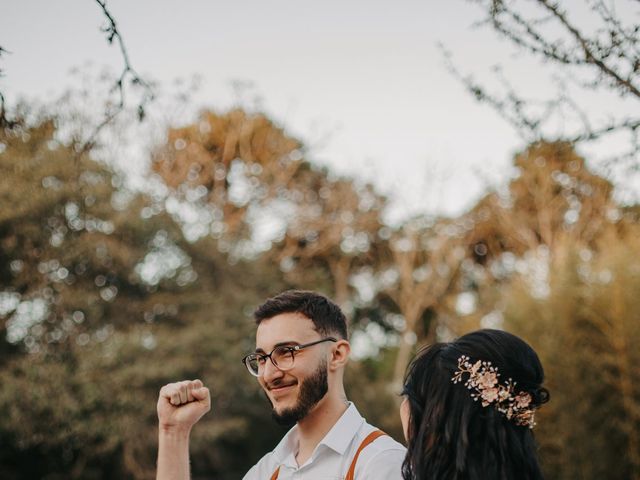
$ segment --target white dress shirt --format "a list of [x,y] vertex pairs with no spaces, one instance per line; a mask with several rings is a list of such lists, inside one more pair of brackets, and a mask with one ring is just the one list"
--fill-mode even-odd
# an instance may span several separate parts
[[[357,450],[366,436],[378,428],[367,423],[351,402],[349,407],[317,446],[311,456],[303,465],[299,466],[295,458],[299,444],[297,424],[290,430],[272,452],[265,455],[245,476],[243,480],[270,480],[275,470],[280,467],[278,480],[342,480],[346,475]],[[363,449],[358,458],[355,471],[355,480],[401,480],[401,467],[406,451],[405,447],[386,435],[377,439]]]

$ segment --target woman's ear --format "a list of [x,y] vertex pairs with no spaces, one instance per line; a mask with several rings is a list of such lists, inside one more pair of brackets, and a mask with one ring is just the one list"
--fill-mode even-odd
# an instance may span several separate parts
[[331,356],[329,364],[329,370],[337,370],[345,367],[348,361],[350,353],[350,343],[346,340],[338,340],[333,346],[331,353]]

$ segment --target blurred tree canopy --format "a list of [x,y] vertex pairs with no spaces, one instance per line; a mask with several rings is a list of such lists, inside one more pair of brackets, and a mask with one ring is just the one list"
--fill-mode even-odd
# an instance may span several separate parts
[[443,340],[479,327],[503,327],[523,336],[541,354],[553,400],[541,411],[537,436],[547,479],[640,478],[640,359],[638,355],[640,267],[639,205],[618,205],[610,182],[593,173],[568,142],[534,142],[513,158],[518,174],[496,192],[488,192],[472,209],[456,218],[414,217],[392,227],[383,221],[387,199],[368,184],[335,175],[307,160],[304,145],[263,114],[236,109],[226,112],[203,111],[193,124],[168,129],[165,141],[151,152],[149,179],[166,186],[163,192],[128,190],[121,173],[60,133],[64,119],[51,112],[46,115],[19,114],[0,131],[0,392],[0,470],[3,479],[64,478],[154,478],[156,446],[155,398],[161,385],[180,378],[202,378],[212,389],[214,409],[195,430],[191,447],[193,478],[238,478],[284,434],[271,420],[267,402],[239,359],[254,347],[252,309],[268,296],[291,287],[317,289],[339,300],[349,315],[355,357],[347,373],[347,392],[367,418],[401,440],[397,389],[407,363],[420,344]]

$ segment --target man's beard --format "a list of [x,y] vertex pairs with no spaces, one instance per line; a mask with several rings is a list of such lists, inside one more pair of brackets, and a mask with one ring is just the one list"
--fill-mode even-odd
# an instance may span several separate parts
[[[272,417],[279,425],[286,426],[292,426],[308,414],[328,392],[328,384],[327,363],[324,359],[314,373],[301,381],[299,393],[296,404],[292,408],[287,408],[278,413],[274,407],[272,410]],[[273,408],[273,401],[271,403]]]

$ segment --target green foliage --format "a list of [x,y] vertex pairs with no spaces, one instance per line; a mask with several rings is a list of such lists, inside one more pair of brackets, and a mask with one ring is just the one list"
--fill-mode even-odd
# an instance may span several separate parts
[[[637,478],[640,471],[640,358],[637,347],[640,333],[640,234],[638,205],[622,208],[613,201],[611,183],[590,172],[568,143],[535,143],[514,159],[520,171],[504,194],[488,194],[468,214],[455,219],[418,218],[392,229],[380,220],[387,199],[348,178],[337,179],[301,159],[302,146],[263,116],[236,111],[224,115],[204,114],[198,125],[170,131],[168,146],[155,151],[155,169],[171,188],[169,198],[198,211],[207,234],[188,235],[189,223],[176,210],[166,213],[164,199],[125,190],[119,174],[59,139],[57,118],[20,119],[0,130],[0,410],[0,469],[3,479],[148,479],[154,478],[157,429],[155,405],[160,386],[179,379],[201,378],[213,392],[213,408],[194,431],[191,446],[193,478],[236,479],[278,442],[284,432],[271,421],[267,400],[239,360],[254,347],[253,308],[268,296],[294,286],[328,292],[352,311],[351,332],[376,342],[375,355],[352,362],[346,374],[346,392],[369,421],[402,440],[397,379],[407,358],[419,347],[410,338],[442,340],[486,324],[489,313],[533,344],[545,364],[552,401],[540,411],[537,435],[547,479]],[[274,214],[273,205],[285,205],[284,230],[265,253],[251,244],[256,214]],[[259,186],[244,204],[234,193],[246,180]],[[461,312],[456,301],[462,293],[476,300],[471,311]]]
[[[164,215],[158,215],[150,221],[142,221],[140,212],[150,201],[118,189],[121,180],[108,169],[85,155],[78,155],[73,145],[63,145],[55,136],[55,119],[44,118],[31,127],[23,120],[1,131],[0,175],[3,179],[0,189],[0,293],[3,301],[2,314],[7,317],[7,340],[13,344],[22,343],[28,351],[58,353],[72,343],[88,344],[105,339],[114,328],[144,321],[144,314],[151,306],[146,303],[150,291],[156,289],[136,272],[136,268],[160,241],[167,243],[173,238],[179,241],[179,229]],[[189,267],[181,264],[178,269]]]
[[[277,442],[283,432],[272,425],[267,406],[253,378],[243,368],[239,358],[253,346],[251,310],[261,299],[285,287],[267,262],[229,264],[210,239],[192,245],[183,240],[179,227],[165,214],[141,215],[144,209],[153,209],[153,200],[118,189],[119,179],[108,168],[55,141],[55,121],[47,119],[29,127],[23,121],[18,128],[2,133],[3,152],[0,156],[3,176],[1,222],[3,323],[5,327],[0,375],[0,407],[7,413],[0,423],[2,478],[154,478],[156,435],[155,403],[160,386],[180,378],[203,378],[215,393],[214,410],[193,438],[194,472],[216,472],[219,478],[235,478]],[[37,299],[43,307],[39,316],[21,306]]]
[[640,278],[637,206],[622,208],[614,201],[612,184],[591,172],[569,144],[562,142],[549,143],[537,142],[515,157],[519,173],[501,193],[488,193],[466,216],[475,226],[469,233],[461,292],[474,297],[476,305],[473,311],[460,316],[448,326],[458,334],[483,326],[505,328],[524,337],[539,353],[547,373],[547,386],[551,392],[551,402],[542,408],[536,430],[547,479],[637,478],[640,473],[638,438],[640,431],[640,365],[636,345],[640,328],[637,294]]
[[640,471],[640,352],[637,347],[640,337],[640,260],[640,245],[637,234],[620,238],[613,235],[605,240],[608,245],[616,244],[616,248],[603,250],[597,257],[587,250],[579,251],[568,246],[565,258],[553,265],[549,279],[549,296],[534,296],[527,281],[521,278],[514,281],[506,296],[505,325],[529,340],[538,352],[545,367],[548,386],[552,393],[551,402],[541,410],[538,434],[544,466],[549,478],[573,479],[586,478],[626,479],[636,478]]

